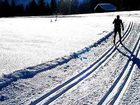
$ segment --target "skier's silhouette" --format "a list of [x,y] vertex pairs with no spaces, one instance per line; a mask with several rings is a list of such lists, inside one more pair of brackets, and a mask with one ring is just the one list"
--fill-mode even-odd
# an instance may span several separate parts
[[124,30],[124,26],[122,22],[122,20],[121,20],[119,15],[117,15],[117,19],[116,17],[113,22],[114,26],[114,43],[115,45],[115,40],[117,32],[119,34],[120,42],[121,43],[122,43],[121,40],[121,29]]

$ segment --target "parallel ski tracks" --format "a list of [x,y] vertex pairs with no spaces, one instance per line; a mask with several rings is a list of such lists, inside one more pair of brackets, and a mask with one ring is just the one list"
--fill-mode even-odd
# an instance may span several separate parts
[[[115,48],[114,44],[110,49],[109,49],[96,61],[87,68],[75,76],[68,80],[62,84],[56,87],[44,95],[37,99],[31,102],[30,105],[35,105],[40,104],[47,105],[54,101],[55,100],[70,89],[86,78],[96,70],[102,65],[106,64],[107,61],[115,54],[116,50],[116,48],[117,47],[121,44],[118,42],[117,41],[116,46]],[[126,31],[123,36],[122,41],[124,41],[128,36],[133,26],[133,22],[130,22],[130,23]]]
[[105,95],[100,101],[98,104],[99,105],[118,105],[120,100],[122,97],[129,83],[132,76],[134,70],[135,60],[135,58],[136,60],[140,50],[140,35],[138,38],[138,40],[137,40],[132,52],[128,51],[130,53],[131,53],[129,57],[128,55],[128,60],[125,65],[123,69],[122,70],[122,71],[118,77],[114,82],[108,91]]

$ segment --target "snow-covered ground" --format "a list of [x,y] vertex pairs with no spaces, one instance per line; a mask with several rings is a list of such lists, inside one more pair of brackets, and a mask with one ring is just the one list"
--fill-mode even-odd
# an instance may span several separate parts
[[[23,104],[25,105],[29,104],[34,105],[34,104],[71,105],[81,105],[112,104],[125,104],[136,105],[140,100],[138,93],[140,92],[138,85],[139,81],[140,59],[139,47],[140,43],[139,41],[140,31],[140,11],[134,11],[132,12],[120,12],[112,13],[92,14],[88,14],[63,16],[59,16],[57,21],[52,17],[34,17],[0,18],[0,62],[1,60],[0,69],[0,90],[0,100],[2,105],[19,105]],[[113,41],[113,34],[111,33],[113,29],[112,20],[119,14],[125,25],[125,29],[122,33],[123,37],[123,45],[117,43],[115,47]]]
[[[113,19],[112,17],[110,18],[107,16],[100,17],[92,15],[89,15],[85,16],[80,16],[66,17],[58,18],[58,22],[55,22],[55,19],[44,17],[16,18],[1,18],[0,21],[0,55],[1,53],[0,59],[1,63],[0,68],[0,75],[3,73],[10,73],[16,70],[17,70],[31,66],[32,66],[61,57],[68,55],[81,49],[95,42],[108,33],[112,30],[112,23]],[[53,19],[53,22],[49,22]]]

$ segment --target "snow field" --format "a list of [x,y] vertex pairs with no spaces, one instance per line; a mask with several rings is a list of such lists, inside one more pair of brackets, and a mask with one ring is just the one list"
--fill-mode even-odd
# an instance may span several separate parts
[[[113,78],[117,78],[113,76],[113,75],[117,76],[119,72],[122,72],[118,69],[121,69],[123,66],[125,62],[125,60],[123,61],[119,61],[120,58],[123,58],[121,57],[117,57],[116,59],[116,54],[111,58],[114,58],[114,59],[111,60],[106,63],[105,62],[105,66],[101,66],[99,69],[99,70],[96,71],[84,81],[71,90],[66,94],[62,95],[62,97],[58,98],[56,102],[52,103],[53,104],[58,104],[58,103],[63,105],[64,104],[69,105],[71,103],[72,105],[76,104],[81,105],[79,104],[83,104],[86,103],[84,104],[96,105],[100,98],[101,99],[105,93],[104,93],[109,86],[112,82]],[[78,89],[82,89],[84,90],[85,83],[86,84],[89,84],[85,87],[90,87],[87,89],[85,89],[86,91],[81,91]],[[115,64],[119,64],[117,63],[120,62],[120,67],[116,67]],[[76,94],[78,94],[79,97],[78,98]],[[114,69],[115,71],[117,73],[114,73]],[[99,73],[101,75],[98,75],[98,71]],[[108,74],[108,73],[112,73],[113,74]],[[96,75],[97,76],[92,76],[92,75]],[[110,82],[108,81],[106,80],[110,80]],[[65,100],[64,102],[63,104],[63,100]],[[113,57],[115,56],[115,58]],[[112,68],[110,68],[111,66]],[[102,70],[103,68],[103,72]],[[109,84],[107,84],[108,82]],[[112,66],[113,64],[113,67]],[[117,68],[114,68],[115,67]],[[91,79],[88,79],[89,78]],[[86,83],[85,82],[86,80]],[[97,88],[94,88],[95,87]]]
[[[45,94],[51,90],[55,87],[63,83],[67,80],[79,73],[81,70],[85,69],[101,56],[109,47],[113,45],[112,42],[112,37],[106,40],[105,40],[100,44],[93,48],[87,52],[79,56],[78,58],[70,60],[69,62],[60,66],[56,67],[49,71],[40,73],[33,77],[33,78],[22,80],[22,79],[12,83],[0,91],[0,94],[6,98],[3,102],[1,102],[2,105],[11,104],[27,104],[31,103],[31,102]],[[116,52],[114,56],[113,56],[111,60],[107,61],[105,65],[100,67],[98,70],[73,88],[68,91],[60,97],[55,101],[54,100],[54,104],[62,104],[66,105],[70,103],[71,105],[75,104],[79,105],[84,104],[88,104],[87,103],[92,105],[97,104],[107,91],[108,90],[115,79],[119,74],[121,72],[121,68],[123,68],[125,63],[126,63],[127,58],[126,58],[122,55],[121,54]],[[99,19],[99,16],[103,15],[101,16],[108,17],[104,19],[114,19],[117,13],[115,14],[98,14],[94,15],[90,14],[90,15],[81,16],[77,15],[77,17],[65,17],[64,19],[60,18],[57,22],[54,22],[50,23],[50,19],[48,19],[48,24],[55,24],[62,23],[62,21],[67,20],[66,24],[67,23],[69,19],[69,25],[70,23],[71,25],[70,20],[75,20],[78,24],[77,18],[79,18],[79,22],[80,26],[82,24],[87,21],[94,18]],[[123,41],[125,42],[125,46],[131,49],[133,44],[134,40],[135,42],[134,35],[135,37],[138,31],[137,29],[131,32],[136,34],[132,35],[128,36],[128,37],[127,41]],[[96,35],[103,37],[104,35],[110,31],[106,30],[105,31],[101,31]],[[81,49],[85,47],[94,43],[93,39],[91,42],[83,43],[83,47],[79,48]],[[132,20],[132,17],[130,20],[127,16],[132,16],[130,12],[130,15],[128,14],[124,15],[123,20],[128,21]],[[110,24],[110,22],[112,23],[112,20],[109,20],[110,27],[111,30],[112,24]],[[103,24],[102,28],[100,28],[100,23],[98,29],[102,29],[105,27]],[[82,46],[80,45],[76,45],[77,49],[79,50],[78,46]],[[82,23],[80,24],[80,19],[82,20],[83,19]],[[30,39],[30,37],[26,37],[25,39]],[[88,40],[92,40],[91,36]],[[80,40],[82,41],[87,40],[81,37],[85,40]],[[121,46],[118,48],[123,49]],[[7,71],[4,71],[7,72],[6,74],[10,73]],[[136,15],[137,17],[137,13],[133,13]],[[38,45],[42,46],[42,44],[38,44]],[[87,30],[89,34],[89,32],[88,28]],[[41,50],[40,46],[39,47],[40,51]],[[93,25],[92,23],[93,27],[96,23]],[[132,41],[130,44],[130,40]],[[73,38],[72,43],[74,40]],[[127,22],[124,23],[127,24]],[[36,48],[35,51],[37,51]],[[37,22],[32,22],[35,23]],[[31,32],[33,35],[32,31]],[[83,42],[78,42],[81,43]],[[27,45],[28,46],[29,42]],[[66,45],[61,45],[64,46]]]
[[[23,95],[21,95],[21,97],[26,96],[26,92],[25,91],[22,91],[25,92],[25,93],[23,93]],[[14,102],[17,102],[16,99],[14,98]],[[29,88],[29,90],[32,90],[32,88]],[[39,83],[37,83],[38,84],[40,83],[40,80],[39,80]],[[12,85],[11,87],[15,88]],[[23,102],[21,100],[19,102]],[[83,65],[86,65],[84,64],[85,62],[84,62]],[[99,56],[96,54],[96,56]],[[92,57],[92,60],[93,60],[93,57]],[[56,74],[59,74],[59,73],[56,73]],[[30,83],[27,83],[27,84],[30,84]],[[26,84],[25,84],[25,87],[26,87]],[[17,94],[19,91],[17,91]],[[12,100],[12,97],[11,97],[11,100]],[[33,82],[31,82],[32,84]],[[35,87],[37,87],[36,85]],[[85,58],[82,58],[85,59]],[[9,96],[6,96],[9,97]],[[103,51],[102,51],[103,52]],[[99,54],[99,53],[98,54]],[[95,58],[95,57],[94,57]],[[90,61],[90,60],[89,60]],[[91,61],[92,62],[92,61]],[[80,65],[81,66],[81,65]],[[77,67],[76,67],[77,68]],[[45,80],[45,79],[44,79]],[[24,83],[23,83],[24,84]],[[32,86],[32,85],[31,85]],[[52,85],[53,86],[53,85]],[[24,87],[23,88],[24,88]],[[10,89],[9,90],[10,90]],[[28,90],[28,89],[27,89]],[[37,90],[38,90],[38,89]],[[15,90],[16,91],[16,90]],[[8,91],[9,92],[9,91]],[[29,91],[28,92],[29,92]],[[5,92],[6,93],[6,92]],[[34,92],[33,92],[34,93]],[[12,94],[12,93],[11,93]],[[32,94],[32,93],[31,94]],[[9,98],[10,99],[10,98]],[[17,98],[18,99],[18,98]],[[25,101],[25,100],[24,100]],[[10,101],[9,102],[10,102]]]
[[[78,17],[80,16],[62,18],[58,18],[58,22],[50,22],[50,18],[44,17],[40,18],[42,17],[33,18],[35,17],[23,18],[1,18],[0,21],[0,51],[1,55],[0,57],[0,61],[2,61],[0,66],[1,70],[0,71],[0,75],[5,74],[11,73],[14,71],[39,64],[59,58],[66,55],[70,55],[73,52],[75,52],[95,42],[104,36],[112,30],[112,22],[113,18],[103,17],[96,17],[92,16],[88,15],[90,16]],[[105,19],[106,21],[103,20]]]

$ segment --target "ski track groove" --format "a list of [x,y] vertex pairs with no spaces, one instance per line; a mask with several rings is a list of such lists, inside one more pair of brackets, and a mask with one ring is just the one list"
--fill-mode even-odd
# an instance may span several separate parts
[[[139,52],[140,48],[139,41],[140,43],[140,37],[139,37],[134,47],[129,59],[128,60],[125,65],[123,69],[122,70],[122,71],[118,77],[108,91],[105,95],[100,101],[98,104],[99,105],[117,105],[119,104],[119,100],[125,91],[131,78],[133,71],[134,63],[135,65],[134,61],[132,62],[133,59],[130,57],[134,56],[134,53],[137,53],[135,54],[136,58]],[[129,67],[130,65],[130,69]]]
[[[119,100],[125,91],[129,83],[131,78],[134,71],[134,68],[133,70],[135,63],[133,62],[131,67],[126,77],[125,76],[125,80],[122,85],[119,89],[118,93],[115,95],[115,97],[111,103],[117,105],[119,102]],[[136,56],[137,56],[139,52],[140,47],[139,45],[138,51],[137,49]],[[116,100],[115,101],[115,99],[116,99]]]
[[[38,104],[43,101],[47,99],[45,98],[50,98],[46,101],[45,101],[44,105],[48,105],[49,104],[55,100],[70,89],[77,84],[83,80],[96,70],[98,68],[106,61],[111,57],[111,54],[113,57],[113,54],[116,50],[115,46],[113,45],[110,49],[105,52],[101,57],[87,68],[75,76],[68,80],[62,84],[56,87],[44,95],[37,99],[31,102],[30,105],[34,105]],[[132,23],[131,21],[128,27],[123,36],[122,42],[123,41],[125,41],[123,40],[127,37],[131,30],[133,25],[133,21]],[[119,41],[117,41],[116,46],[119,46],[119,44],[120,46]],[[56,94],[51,97],[52,93],[53,95],[55,92]],[[59,91],[61,88],[62,90],[59,92]],[[93,69],[90,71],[88,70]],[[58,93],[56,93],[57,91]],[[81,78],[78,78],[79,77]],[[63,88],[65,89],[62,89]]]

